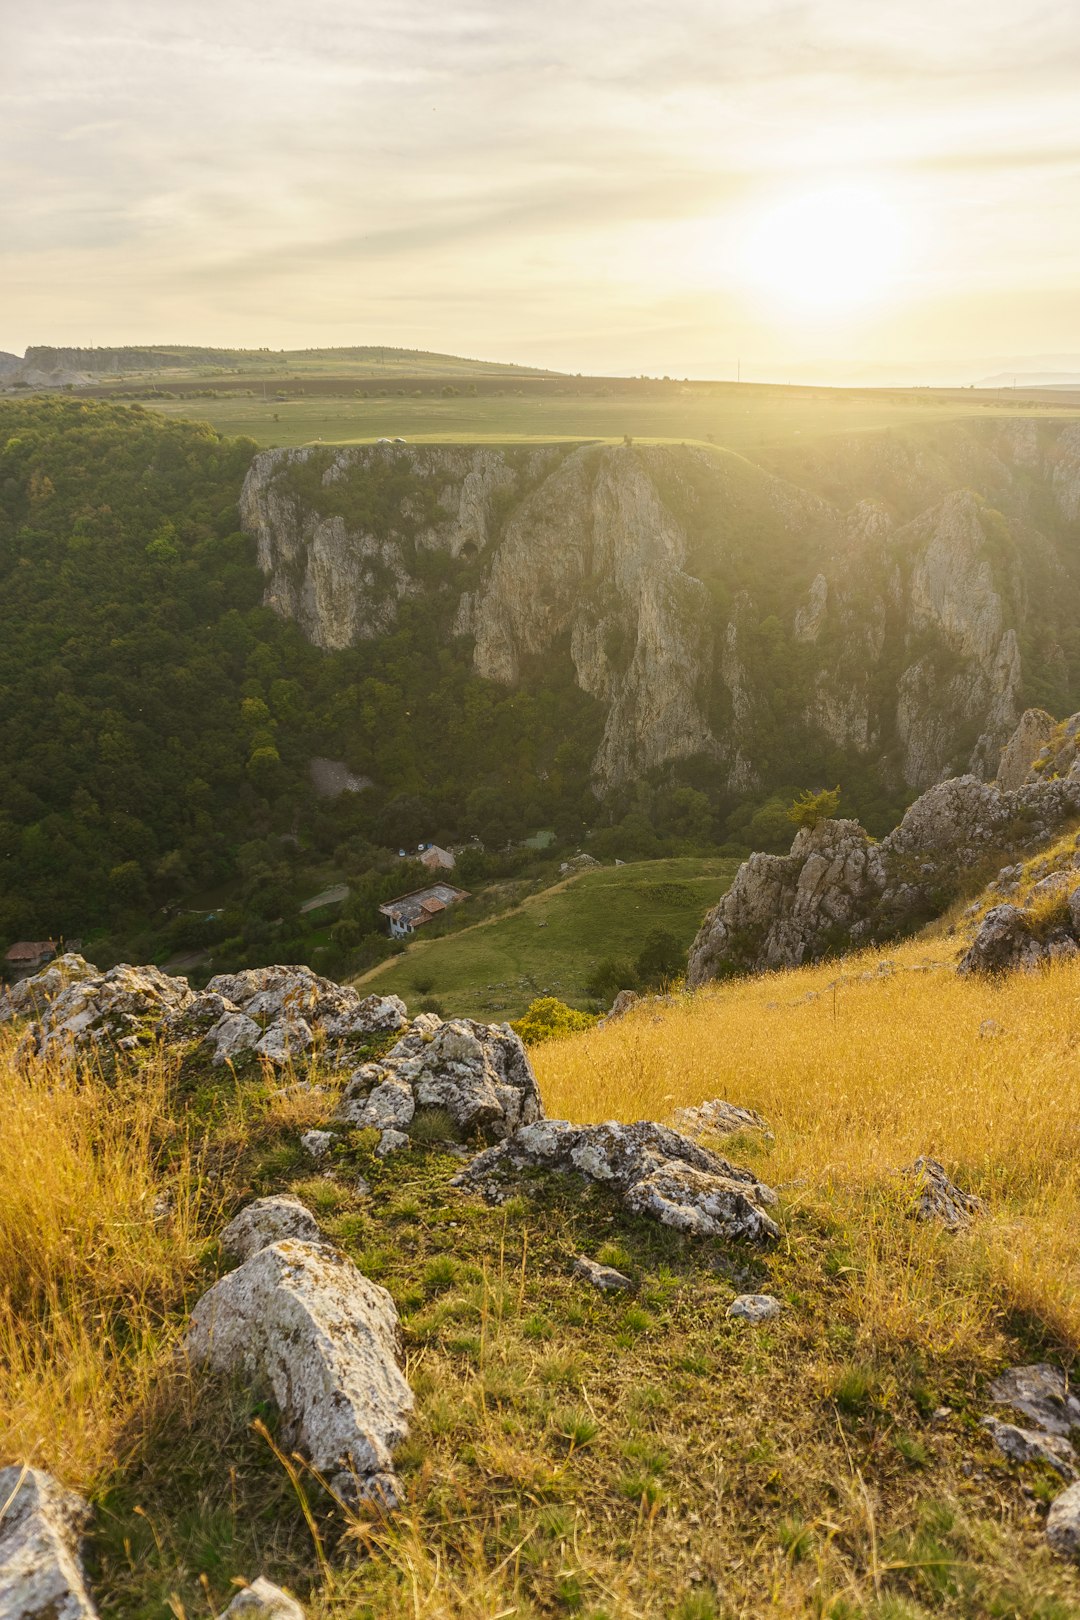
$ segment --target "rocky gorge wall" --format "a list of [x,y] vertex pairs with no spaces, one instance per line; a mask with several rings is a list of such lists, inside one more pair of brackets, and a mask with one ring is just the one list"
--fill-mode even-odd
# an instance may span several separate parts
[[450,635],[471,638],[477,674],[513,686],[545,659],[570,659],[578,687],[600,700],[607,716],[593,771],[601,792],[681,759],[704,758],[732,794],[862,766],[892,791],[924,787],[962,771],[989,780],[1024,707],[1032,700],[1066,713],[1080,698],[1080,649],[1072,630],[1080,600],[1080,427],[1020,420],[959,425],[931,435],[865,435],[758,465],[730,452],[688,446],[495,448],[383,445],[265,451],[255,458],[243,489],[243,525],[256,539],[268,604],[321,648],[338,649],[392,632],[405,600],[448,599]]

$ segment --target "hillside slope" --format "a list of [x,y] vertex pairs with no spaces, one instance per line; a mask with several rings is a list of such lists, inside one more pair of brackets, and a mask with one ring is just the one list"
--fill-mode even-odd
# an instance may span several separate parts
[[[265,1576],[296,1590],[313,1620],[489,1620],[492,1615],[693,1620],[813,1615],[864,1620],[1066,1620],[1080,1611],[1080,1569],[1050,1555],[1043,1528],[1064,1481],[1046,1462],[1009,1460],[981,1420],[1018,1416],[995,1401],[991,1382],[1015,1364],[1071,1365],[1080,1346],[1080,1132],[1075,1108],[1077,962],[996,983],[957,977],[946,949],[910,943],[896,952],[714,988],[671,1004],[648,1004],[601,1030],[539,1048],[533,1057],[547,1114],[576,1121],[658,1119],[716,1096],[761,1113],[769,1125],[718,1146],[778,1191],[779,1240],[753,1247],[735,1237],[680,1231],[627,1208],[609,1185],[533,1169],[495,1207],[454,1182],[475,1143],[448,1142],[445,1112],[387,1157],[335,1112],[345,1078],[328,1043],[280,1071],[243,1055],[212,1069],[194,1011],[159,1047],[149,1039],[103,1075],[101,1046],[70,1087],[0,1024],[0,1462],[35,1461],[90,1498],[92,1590],[104,1613],[132,1620],[227,1605],[236,1580]],[[387,1289],[400,1318],[415,1409],[393,1460],[406,1505],[385,1521],[336,1504],[286,1442],[278,1405],[255,1373],[224,1377],[176,1353],[197,1298],[229,1269],[219,1242],[226,1219],[255,1196],[288,1191],[306,1203],[323,1241]],[[958,1229],[916,1219],[920,1182],[899,1173],[929,1152],[982,1207]],[[573,1269],[579,1253],[623,1271],[630,1289],[602,1294]],[[780,1312],[758,1325],[727,1315],[736,1295],[769,1293]],[[461,1081],[464,1036],[457,1032],[443,1079]],[[446,1039],[430,1022],[418,1031],[421,1053]],[[274,1002],[267,977],[234,988]]]
[[842,776],[896,796],[967,768],[987,778],[1025,703],[1068,709],[1080,694],[1080,645],[1074,628],[1080,585],[1074,541],[1080,524],[1080,428],[1026,421],[969,424],[930,433],[841,439],[766,469],[732,453],[675,447],[514,450],[379,446],[262,452],[243,490],[243,520],[258,542],[268,602],[320,647],[343,647],[388,634],[404,603],[437,590],[454,606],[454,633],[473,637],[476,670],[510,686],[540,660],[560,660],[604,711],[606,727],[592,766],[600,789],[620,788],[645,772],[690,759],[722,793],[746,793],[793,780]]

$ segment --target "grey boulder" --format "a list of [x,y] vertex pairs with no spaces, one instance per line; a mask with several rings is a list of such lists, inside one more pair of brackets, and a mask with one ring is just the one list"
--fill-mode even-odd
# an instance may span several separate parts
[[1059,1495],[1051,1505],[1046,1524],[1046,1535],[1048,1543],[1057,1554],[1080,1561],[1080,1484],[1074,1484]]
[[15,1466],[0,1470],[0,1617],[4,1620],[96,1620],[96,1610],[88,1592],[78,1546],[89,1515],[87,1504],[43,1471]]
[[219,1240],[223,1251],[243,1262],[266,1247],[287,1237],[316,1245],[323,1240],[314,1217],[300,1199],[289,1193],[257,1199],[243,1208],[228,1224],[222,1232]]
[[238,1592],[218,1620],[304,1620],[304,1611],[296,1600],[264,1577],[260,1577]]
[[507,1177],[533,1167],[580,1175],[613,1189],[630,1212],[650,1216],[676,1229],[696,1235],[760,1242],[780,1236],[778,1227],[765,1208],[777,1203],[777,1194],[751,1174],[666,1127],[649,1121],[578,1126],[566,1121],[545,1120],[521,1127],[505,1141],[478,1155],[451,1183],[476,1190],[492,1201],[501,1198]]
[[185,1345],[191,1362],[267,1384],[281,1412],[286,1443],[297,1446],[342,1496],[366,1498],[387,1509],[398,1504],[400,1489],[393,1467],[393,1450],[405,1437],[414,1399],[399,1367],[400,1337],[396,1309],[388,1292],[365,1277],[351,1262],[325,1246],[285,1239],[262,1249],[211,1288],[195,1306]]

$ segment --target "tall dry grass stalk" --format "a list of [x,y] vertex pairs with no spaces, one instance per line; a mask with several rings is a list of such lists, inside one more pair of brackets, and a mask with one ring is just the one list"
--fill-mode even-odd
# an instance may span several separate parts
[[48,1468],[70,1484],[86,1488],[106,1466],[119,1431],[144,1400],[171,1342],[175,1315],[195,1274],[208,1200],[193,1142],[170,1117],[168,1062],[161,1058],[107,1080],[89,1063],[74,1072],[41,1063],[17,1064],[13,1037],[0,1031],[0,1462],[30,1462]]
[[[790,1197],[844,1217],[858,1238],[857,1265],[874,1270],[884,1231],[890,1258],[875,1286],[864,1271],[865,1308],[893,1321],[907,1309],[948,1314],[955,1333],[966,1334],[1004,1307],[1033,1312],[1067,1348],[1080,1348],[1080,966],[1071,962],[993,982],[956,977],[940,943],[911,942],[884,955],[868,952],[838,963],[717,986],[669,1005],[651,1004],[602,1030],[540,1046],[533,1055],[548,1113],[582,1120],[668,1118],[677,1107],[717,1096],[756,1109],[769,1119],[777,1138],[758,1168],[775,1185],[790,1184]],[[937,1232],[886,1217],[901,1195],[897,1172],[921,1153],[939,1157],[988,1202],[989,1212],[968,1238],[946,1244]],[[906,1245],[910,1297],[898,1292],[899,1243]],[[951,1278],[951,1294],[940,1290],[943,1267]]]

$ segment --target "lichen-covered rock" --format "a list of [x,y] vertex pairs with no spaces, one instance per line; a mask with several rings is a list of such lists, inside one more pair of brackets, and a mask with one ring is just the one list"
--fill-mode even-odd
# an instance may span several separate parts
[[964,1192],[953,1182],[940,1162],[932,1158],[920,1156],[901,1174],[913,1184],[911,1212],[920,1221],[935,1221],[954,1231],[968,1225],[973,1217],[982,1210],[982,1202],[976,1195]]
[[263,1037],[263,1031],[256,1022],[238,1010],[224,1012],[221,1016],[205,1033],[204,1040],[213,1052],[212,1062],[216,1066],[234,1062],[253,1050]]
[[56,993],[27,1030],[27,1045],[40,1055],[68,1056],[86,1047],[130,1045],[133,1037],[158,1034],[167,1019],[185,1010],[194,998],[186,979],[169,977],[155,967],[121,964],[105,972],[75,977]]
[[95,1607],[88,1592],[78,1546],[90,1513],[87,1504],[43,1471],[15,1465],[0,1470],[0,1617],[4,1620],[97,1620]]
[[210,980],[206,990],[222,995],[264,1028],[302,1026],[324,1038],[330,1046],[354,1044],[378,1033],[392,1032],[405,1027],[408,1012],[398,996],[361,996],[356,990],[323,978],[304,965],[272,966],[216,976]]
[[779,1228],[765,1210],[777,1202],[776,1193],[751,1174],[666,1127],[647,1121],[578,1126],[566,1121],[545,1120],[518,1128],[508,1139],[480,1154],[451,1184],[474,1189],[493,1201],[504,1195],[506,1178],[529,1168],[575,1173],[612,1188],[631,1212],[649,1216],[686,1233],[755,1242],[779,1237]]
[[283,1239],[264,1248],[214,1285],[196,1305],[185,1344],[192,1363],[267,1383],[281,1411],[286,1443],[297,1446],[339,1492],[366,1497],[392,1508],[401,1493],[393,1468],[393,1450],[406,1436],[413,1397],[397,1363],[400,1349],[398,1317],[390,1295],[363,1275],[351,1262],[325,1246]]
[[1036,1428],[1046,1433],[1068,1437],[1073,1430],[1080,1430],[1080,1397],[1070,1385],[1064,1371],[1047,1363],[1038,1363],[1008,1369],[990,1384],[990,1397],[997,1403],[1010,1406],[1027,1418]]
[[606,1022],[618,1020],[640,1003],[642,999],[638,991],[630,989],[623,989],[618,992],[614,999],[611,1007],[606,1015]]
[[992,975],[1023,968],[1032,968],[1046,960],[1047,953],[1043,943],[1032,936],[1028,928],[1023,909],[1008,903],[994,907],[985,914],[968,949],[959,962],[957,970],[961,975],[981,974]]
[[0,1022],[16,1017],[41,1017],[51,1002],[70,984],[99,977],[99,969],[76,953],[66,953],[54,959],[39,973],[20,980],[0,991]]
[[1070,1486],[1051,1503],[1046,1525],[1046,1538],[1052,1550],[1061,1556],[1070,1558],[1080,1562],[1080,1482]]
[[225,1227],[219,1239],[223,1251],[244,1262],[261,1250],[283,1239],[293,1239],[312,1244],[318,1244],[323,1240],[315,1218],[299,1198],[290,1194],[280,1194],[257,1199],[244,1207]]
[[1077,1455],[1067,1439],[1040,1431],[1027,1429],[1007,1423],[993,1416],[984,1416],[980,1421],[1003,1454],[1017,1462],[1042,1462],[1055,1469],[1068,1483],[1077,1479]]
[[726,1316],[731,1319],[742,1319],[754,1324],[773,1319],[781,1313],[781,1302],[769,1294],[747,1294],[736,1297],[728,1308]]
[[630,1278],[615,1268],[601,1264],[583,1255],[578,1255],[573,1262],[573,1270],[576,1275],[587,1281],[602,1292],[618,1292],[632,1289],[633,1284]]
[[309,1053],[314,1044],[313,1032],[307,1020],[292,1011],[283,1015],[267,1026],[255,1043],[253,1050],[277,1067],[286,1067]]
[[416,1109],[443,1110],[463,1134],[483,1133],[498,1137],[542,1117],[543,1111],[536,1082],[523,1043],[508,1025],[487,1025],[464,1019],[445,1022],[431,1014],[422,1014],[384,1058],[361,1066],[350,1078],[336,1117],[356,1126],[372,1125],[384,1131],[406,1129]]
[[304,1620],[304,1612],[297,1600],[263,1577],[258,1578],[238,1592],[218,1620]]
[[773,1134],[764,1118],[755,1111],[731,1104],[721,1099],[713,1099],[699,1105],[677,1109],[673,1116],[675,1128],[695,1139],[704,1135],[724,1136],[745,1133],[758,1133],[771,1141]]

